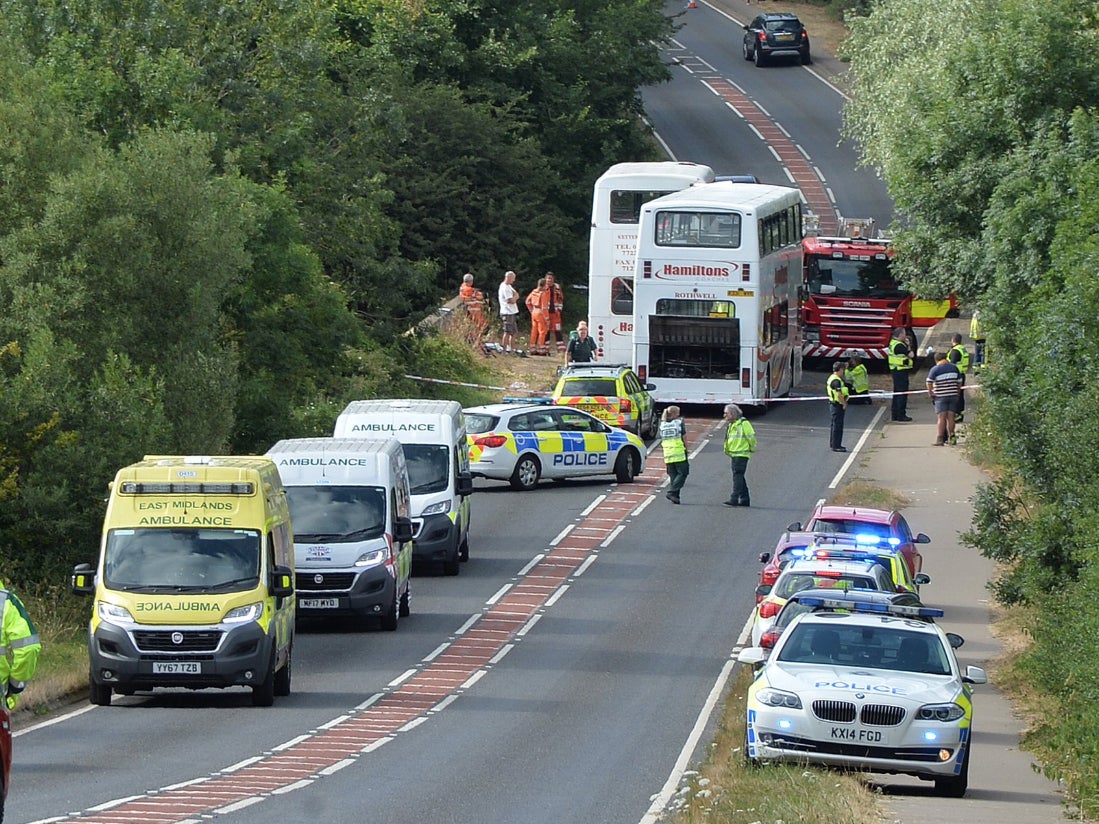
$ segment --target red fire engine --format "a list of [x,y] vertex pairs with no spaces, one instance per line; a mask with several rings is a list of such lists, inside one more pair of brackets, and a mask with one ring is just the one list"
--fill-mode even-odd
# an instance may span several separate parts
[[889,238],[874,236],[874,219],[842,219],[839,237],[818,236],[810,222],[803,240],[804,276],[802,305],[803,327],[803,355],[807,358],[835,359],[857,354],[869,360],[885,359],[892,329],[899,327],[932,326],[955,308],[954,300],[932,301],[914,300],[912,294],[898,286],[890,270],[893,252]]

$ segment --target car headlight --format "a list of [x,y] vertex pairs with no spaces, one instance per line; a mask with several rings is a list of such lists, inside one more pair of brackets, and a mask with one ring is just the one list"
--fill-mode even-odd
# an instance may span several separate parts
[[117,624],[125,623],[130,624],[134,623],[131,613],[125,607],[118,605],[102,601],[98,601],[96,606],[99,619],[105,622]]
[[365,552],[358,557],[354,563],[355,567],[369,567],[384,563],[389,553],[388,547],[381,548]]
[[263,613],[263,602],[256,602],[248,605],[235,608],[226,613],[223,619],[223,623],[243,623],[257,620]]
[[965,716],[965,709],[956,703],[945,703],[941,704],[930,704],[920,707],[917,713],[917,719],[924,720],[942,722],[950,722],[955,721]]
[[802,704],[800,698],[797,694],[770,688],[763,688],[755,696],[759,702],[768,706],[785,708],[790,709],[802,709]]
[[446,513],[450,511],[451,504],[450,500],[444,500],[431,505],[425,508],[422,513],[423,516]]

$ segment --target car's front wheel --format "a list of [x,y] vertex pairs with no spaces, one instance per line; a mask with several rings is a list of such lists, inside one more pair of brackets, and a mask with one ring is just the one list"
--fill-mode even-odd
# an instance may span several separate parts
[[615,472],[616,478],[619,483],[631,483],[640,472],[640,457],[635,449],[629,448],[621,451],[616,459],[615,468]]
[[960,798],[964,796],[968,787],[968,778],[970,754],[972,747],[972,734],[962,755],[963,761],[961,770],[958,775],[949,777],[935,779],[935,790],[938,795],[951,798]]
[[530,490],[536,487],[540,479],[540,466],[538,460],[529,454],[520,457],[511,476],[510,481],[512,487],[519,490]]

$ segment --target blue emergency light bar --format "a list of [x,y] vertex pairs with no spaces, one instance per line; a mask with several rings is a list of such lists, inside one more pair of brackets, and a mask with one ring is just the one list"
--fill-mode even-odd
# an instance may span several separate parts
[[842,610],[856,612],[887,614],[900,617],[939,618],[944,616],[943,609],[893,604],[851,601],[842,599],[808,597],[797,599],[800,604],[812,607]]
[[895,537],[883,537],[873,534],[861,533],[854,536],[855,542],[860,544],[875,545],[887,544],[893,547],[897,546],[901,543],[899,539]]
[[502,403],[525,403],[545,405],[550,405],[554,403],[554,399],[551,397],[516,397],[515,396],[502,398]]

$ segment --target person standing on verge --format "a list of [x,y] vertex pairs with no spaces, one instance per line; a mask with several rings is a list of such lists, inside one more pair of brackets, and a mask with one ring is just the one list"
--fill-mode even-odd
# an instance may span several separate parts
[[871,401],[869,394],[870,382],[867,368],[860,355],[851,355],[849,359],[844,379],[849,388],[849,403],[870,405]]
[[833,371],[826,383],[826,390],[829,401],[830,411],[830,447],[833,452],[846,453],[847,449],[842,445],[846,409],[848,402],[848,387],[844,380],[846,366],[843,361],[836,361],[833,365]]
[[727,422],[727,427],[724,444],[724,453],[730,457],[733,479],[732,493],[729,499],[723,502],[725,506],[750,506],[750,497],[745,475],[750,456],[756,450],[757,440],[753,426],[743,415],[742,409],[734,404],[729,404],[724,407],[723,420]]
[[517,323],[518,315],[518,293],[513,285],[516,278],[515,272],[510,270],[505,273],[504,278],[498,289],[498,300],[503,328],[501,345],[507,355],[512,353],[516,335],[518,331]]
[[541,306],[541,296],[545,286],[545,279],[540,277],[536,286],[528,295],[524,301],[531,317],[530,353],[535,355],[548,354],[548,351],[543,349],[546,335],[546,323]]
[[891,411],[892,420],[896,422],[907,422],[913,419],[907,415],[907,393],[909,389],[909,379],[913,364],[912,351],[908,343],[906,330],[899,327],[893,330],[892,335],[888,348],[888,365],[892,379],[893,391]]
[[484,313],[484,294],[474,286],[474,277],[472,273],[465,273],[463,277],[463,282],[460,288],[460,298],[474,327],[473,336],[479,341],[483,335],[486,324]]
[[547,339],[547,345],[556,345],[557,351],[562,354],[565,350],[565,343],[562,328],[562,317],[564,296],[561,287],[557,285],[553,272],[547,272],[545,276],[545,286],[541,300],[542,309],[548,332]]
[[954,333],[951,338],[951,348],[947,354],[947,360],[956,366],[960,375],[961,389],[958,396],[958,406],[954,418],[954,422],[962,422],[964,418],[965,402],[964,388],[966,381],[966,375],[969,370],[971,360],[969,350],[962,344],[962,334]]
[[672,404],[663,411],[659,428],[659,435],[663,457],[670,483],[665,497],[674,504],[680,504],[680,492],[689,473],[689,466],[685,435],[685,425],[678,406]]
[[27,682],[34,676],[41,648],[39,637],[26,609],[18,597],[0,581],[0,646],[5,652],[0,657],[0,686],[7,710],[13,710]]
[[937,416],[937,435],[933,445],[940,446],[948,442],[952,444],[956,444],[955,427],[955,416],[962,390],[962,376],[957,366],[948,360],[948,354],[944,352],[937,355],[936,364],[929,372],[926,381],[928,393],[933,402]]
[[588,334],[588,324],[584,321],[580,321],[577,326],[577,337],[571,337],[566,348],[565,359],[566,366],[575,363],[590,363],[596,360],[597,346],[595,342]]

